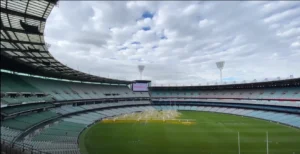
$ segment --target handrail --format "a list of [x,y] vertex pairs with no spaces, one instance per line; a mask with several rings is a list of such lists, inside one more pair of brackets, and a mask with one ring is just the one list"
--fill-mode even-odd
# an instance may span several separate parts
[[45,120],[41,122],[34,125],[27,129],[19,135],[14,140],[14,142],[16,142],[31,132],[33,129],[45,124],[46,124],[54,120],[64,117],[77,114],[80,113],[85,113],[85,112],[97,110],[102,109],[108,109],[118,107],[136,106],[142,106],[149,105],[151,104],[129,104],[125,105],[120,105],[116,106],[102,107],[97,108],[82,110],[83,111],[78,111],[61,115],[58,114],[58,116],[48,119]]
[[15,150],[21,150],[23,152],[28,150],[29,151],[31,152],[29,153],[36,154],[34,153],[41,154],[49,154],[51,153],[41,151],[41,150],[36,149],[31,145],[24,143],[15,143],[12,141],[11,141],[1,138],[1,145],[3,145],[8,146],[8,147],[10,151]]
[[300,101],[300,99],[288,99],[272,98],[250,98],[244,97],[246,98],[232,97],[185,97],[177,96],[179,97],[175,96],[174,97],[170,96],[165,96],[167,97],[161,96],[155,96],[150,99],[164,99],[168,98],[173,99],[175,98],[180,99],[228,99],[245,100],[257,100],[274,101]]
[[81,99],[65,100],[59,100],[53,101],[37,102],[33,103],[19,104],[21,103],[15,104],[9,104],[8,106],[4,106],[6,107],[17,106],[33,104],[51,103],[54,104],[71,103],[81,102],[98,101],[116,100],[123,99],[150,99],[150,96],[146,96],[148,97],[113,97],[105,98],[89,99]]

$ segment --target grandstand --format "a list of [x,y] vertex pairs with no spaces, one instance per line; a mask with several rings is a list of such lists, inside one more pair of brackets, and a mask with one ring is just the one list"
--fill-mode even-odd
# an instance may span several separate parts
[[83,130],[103,119],[137,112],[153,110],[187,110],[192,111],[222,113],[250,117],[267,120],[297,128],[300,128],[300,78],[275,81],[226,85],[171,87],[149,87],[150,92],[136,92],[128,87],[135,81],[116,80],[87,74],[68,67],[56,60],[48,51],[47,45],[44,40],[44,31],[46,20],[58,0],[47,0],[45,1],[1,1],[1,121],[1,144],[3,152],[10,153],[14,150],[24,153],[38,153],[79,154],[78,138]]
[[195,102],[201,102],[203,103],[210,102],[210,104],[223,104],[236,106],[237,104],[242,105],[250,105],[253,107],[259,107],[264,104],[261,109],[269,106],[271,110],[282,110],[286,109],[292,112],[299,113],[299,109],[294,109],[300,107],[299,103],[300,99],[299,79],[291,79],[287,80],[283,80],[274,82],[252,83],[239,85],[240,84],[232,85],[210,86],[179,87],[151,87],[151,91],[150,93],[153,103],[157,103],[172,104],[176,103],[179,104],[192,104]]
[[72,101],[85,99],[88,100],[97,100],[103,98],[145,98],[150,96],[147,93],[133,92],[125,85],[116,86],[112,85],[87,84],[83,83],[76,83],[36,78],[25,76],[20,76],[2,72],[1,75],[1,87],[3,94],[2,105],[11,105],[28,103],[51,102],[67,101],[72,100]]

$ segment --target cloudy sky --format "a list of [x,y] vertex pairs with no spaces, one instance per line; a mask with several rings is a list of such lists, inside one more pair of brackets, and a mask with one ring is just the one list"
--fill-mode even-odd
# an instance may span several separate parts
[[47,42],[51,44],[50,52],[57,59],[71,68],[96,75],[120,79],[132,80],[140,77],[136,66],[142,64],[146,66],[142,79],[150,79],[156,84],[204,84],[208,82],[214,83],[219,81],[219,72],[215,65],[216,61],[225,61],[225,66],[223,72],[223,77],[225,82],[281,77],[286,79],[289,75],[300,76],[300,2],[293,1],[277,2],[250,1],[246,2],[231,2],[227,1],[221,2],[173,2],[169,1],[161,2],[139,1],[117,2],[93,1],[89,2],[71,1],[60,1],[59,6],[54,8],[47,21],[45,33]]

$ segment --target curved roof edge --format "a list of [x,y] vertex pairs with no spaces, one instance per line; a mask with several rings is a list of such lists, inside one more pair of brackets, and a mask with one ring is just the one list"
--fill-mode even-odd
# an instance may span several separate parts
[[294,79],[289,79],[272,81],[258,82],[233,84],[221,85],[201,85],[181,86],[152,86],[148,88],[151,90],[193,90],[216,89],[236,89],[255,88],[261,88],[280,87],[300,87],[300,78],[292,78]]
[[65,79],[92,82],[110,83],[117,84],[129,84],[133,81],[119,80],[96,76],[75,70],[63,64],[55,59],[48,50],[49,46],[44,40],[44,30],[46,21],[54,6],[57,4],[58,0],[46,0],[44,1],[1,1],[1,69],[5,69],[24,73],[44,76]]

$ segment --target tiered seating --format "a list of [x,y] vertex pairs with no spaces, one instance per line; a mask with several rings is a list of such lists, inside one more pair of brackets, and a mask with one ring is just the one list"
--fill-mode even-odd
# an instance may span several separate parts
[[104,117],[104,116],[105,115],[94,112],[89,112],[89,113],[72,116],[68,118],[63,118],[60,122],[52,124],[53,125],[48,126],[38,133],[29,139],[25,140],[21,143],[25,143],[31,145],[35,148],[46,152],[57,153],[62,153],[60,154],[69,153],[80,153],[78,148],[77,145],[77,138],[82,130],[89,124],[93,123],[95,121]]
[[45,96],[41,97],[33,96],[28,97],[22,96],[13,97],[9,96],[3,96],[1,99],[1,103],[4,104],[22,104],[35,103],[46,102],[50,102],[54,100],[52,96]]
[[21,131],[13,129],[12,129],[5,127],[1,126],[1,140],[3,140],[3,139],[10,142],[11,140],[12,142],[15,138],[16,137],[21,134]]
[[58,142],[71,143],[75,143],[77,142],[77,138],[79,134],[86,126],[87,125],[81,124],[65,121],[61,121],[57,124],[54,124],[44,129],[37,135],[32,138],[33,141],[47,141]]
[[77,144],[61,143],[56,143],[40,141],[32,141],[26,140],[22,142],[29,145],[31,145],[37,149],[45,151],[51,151],[55,149],[57,149],[72,150],[77,149]]
[[[6,73],[1,73],[1,93],[4,94],[1,98],[1,103],[9,104],[28,103],[43,102],[48,101],[52,101],[52,96],[43,95],[45,94],[40,90],[39,89],[23,80],[24,79],[20,76]],[[39,97],[35,94],[42,94]]]
[[[230,108],[220,107],[207,107],[197,106],[199,107],[193,106],[171,106],[177,110],[193,110],[198,111],[215,112],[222,113],[233,114],[238,115],[252,117],[267,120],[277,122],[288,125],[300,128],[300,116],[295,114],[291,114],[276,112],[268,111],[264,111],[245,109]],[[154,106],[155,109],[162,110],[168,110],[172,107],[170,106]]]
[[[27,77],[22,77],[26,81],[32,85],[36,85],[40,90],[46,93],[48,93],[55,97],[55,99],[60,100],[69,100],[90,99],[109,98],[128,97],[136,97],[128,87],[124,85],[122,86],[103,85],[95,84],[80,83],[70,82],[51,80],[40,79]],[[149,95],[145,94],[144,94],[140,96],[143,97],[149,97]]]
[[[74,154],[77,153],[79,154],[79,150],[77,146],[77,139],[81,131],[89,125],[96,121],[100,119],[108,116],[115,115],[130,113],[138,111],[142,111],[151,109],[155,109],[152,107],[128,107],[124,108],[120,108],[97,111],[94,111],[64,118],[58,122],[48,125],[38,131],[36,131],[28,136],[23,142],[19,142],[20,144],[24,143],[33,146],[33,148],[41,150],[45,152],[57,153],[61,154],[70,153]],[[96,103],[92,105],[97,105]],[[88,105],[84,106],[87,107]]]
[[35,148],[46,152],[63,154],[67,153],[74,154],[80,154],[77,144],[77,139],[80,133],[87,125],[85,124],[70,122],[66,120],[69,119],[73,119],[71,118],[64,118],[63,120],[47,126],[43,129],[37,133],[23,141],[22,143],[25,143],[31,145]]
[[78,139],[75,137],[64,136],[50,135],[41,135],[43,134],[39,135],[33,138],[33,140],[38,141],[46,141],[61,142],[74,142]]
[[[31,145],[35,148],[46,152],[57,153],[80,153],[77,144],[77,139],[81,131],[89,125],[100,119],[107,117],[119,115],[132,113],[133,112],[149,110],[157,109],[158,110],[168,110],[172,109],[179,110],[190,110],[199,111],[214,112],[232,114],[246,116],[268,120],[278,122],[296,127],[300,127],[300,116],[291,114],[282,113],[267,111],[259,111],[246,109],[228,108],[221,107],[199,106],[191,106],[187,105],[185,106],[166,105],[162,106],[151,106],[129,107],[118,108],[108,109],[97,111],[93,111],[72,116],[61,119],[59,122],[56,122],[48,126],[39,131],[35,131],[34,135],[29,135],[30,137],[26,138],[23,143]],[[81,109],[90,109],[91,106],[98,106],[103,104],[93,104],[91,105],[86,105]],[[72,108],[74,106],[67,106],[68,108]],[[73,111],[75,109],[70,109]]]
[[2,122],[2,125],[7,127],[19,130],[25,130],[45,120],[57,117],[58,115],[58,114],[48,111],[44,112],[34,113],[31,114],[19,116],[15,118],[6,120]]
[[245,99],[296,99],[300,100],[300,87],[287,87],[283,88],[276,88],[254,89],[244,89],[222,90],[213,90],[183,91],[152,91],[151,93],[151,97],[154,98],[172,97],[199,98],[211,98],[209,99],[217,98],[236,99],[240,98]]
[[212,102],[229,103],[235,103],[252,104],[268,105],[277,106],[285,106],[296,107],[300,107],[300,101],[276,101],[256,100],[245,100],[227,99],[179,99],[175,98],[161,99],[157,99],[153,98],[152,101],[157,101],[169,103],[171,101],[174,103],[176,100],[176,103],[185,102]]
[[1,72],[1,93],[6,95],[1,95],[1,104],[12,104],[31,103],[40,102],[55,101],[76,100],[89,99],[112,98],[116,98],[137,97],[149,97],[149,94],[146,92],[133,92],[125,85],[104,85],[96,84],[78,83],[38,78],[33,77],[16,75],[7,73]]
[[18,113],[21,112],[35,109],[44,108],[53,107],[53,105],[51,104],[30,104],[30,105],[14,106],[15,107],[4,108],[0,111],[3,113],[8,114]]
[[37,89],[23,80],[22,79],[20,76],[6,73],[1,73],[1,91],[4,92],[41,92],[41,91]]
[[[96,109],[102,109],[102,110],[94,111],[70,116],[62,119],[58,123],[46,127],[41,131],[25,140],[24,143],[31,145],[35,148],[53,153],[79,153],[77,146],[77,137],[84,128],[102,118],[130,113],[140,111],[155,109],[160,110],[189,110],[198,111],[215,112],[246,116],[268,120],[278,122],[297,127],[300,127],[300,119],[299,115],[290,114],[266,111],[260,111],[245,109],[218,107],[202,107],[186,105],[174,105],[175,101],[188,101],[193,103],[198,101],[230,103],[236,105],[235,103],[255,104],[281,106],[300,107],[300,102],[257,100],[260,99],[300,99],[300,87],[292,88],[277,88],[255,89],[214,90],[190,91],[153,91],[152,96],[153,100],[163,97],[168,99],[163,100],[166,102],[173,102],[172,105],[157,106],[129,107],[104,109],[106,107],[114,107],[128,105],[150,104],[150,101],[118,101],[106,103],[91,104],[74,106],[70,105],[54,108],[49,111],[27,114],[4,120],[1,125],[1,131],[5,132],[1,135],[1,139],[12,140],[25,130],[44,121],[60,116],[87,110]],[[125,85],[120,86],[80,83],[53,80],[14,75],[1,73],[4,79],[1,79],[1,104],[8,104],[9,106],[2,109],[2,115],[16,116],[15,114],[42,108],[54,107],[53,105],[44,103],[37,103],[35,102],[76,100],[110,98],[149,97],[148,92],[133,92]],[[254,99],[252,100],[237,100],[237,98],[246,99]],[[184,97],[185,99],[178,99],[175,97]],[[22,103],[27,105],[16,105]],[[11,107],[12,104],[17,106]]]
[[70,118],[64,119],[64,121],[73,122],[74,123],[78,123],[86,125],[92,124],[94,121],[95,120],[87,119],[86,119],[80,115],[75,115],[77,116],[71,116]]
[[63,106],[59,108],[54,108],[50,111],[64,115],[66,114],[73,113],[80,111],[91,109],[109,107],[115,106],[128,105],[146,104],[150,104],[150,102],[148,101],[122,101],[118,102],[104,103],[87,105],[75,106],[71,106],[69,105]]

